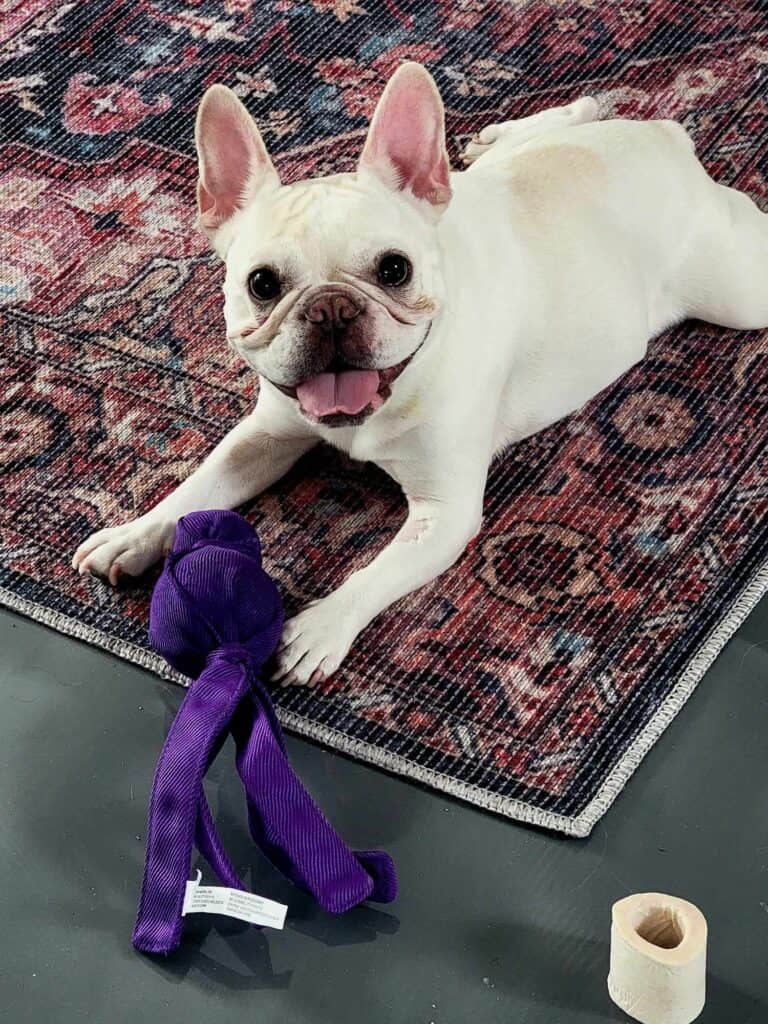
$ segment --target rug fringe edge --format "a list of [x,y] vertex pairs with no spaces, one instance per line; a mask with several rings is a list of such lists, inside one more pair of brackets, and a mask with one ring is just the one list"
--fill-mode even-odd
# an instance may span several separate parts
[[578,830],[574,834],[587,837],[596,823],[603,817],[645,757],[690,698],[704,675],[735,633],[768,590],[768,561],[758,568],[730,606],[729,610],[712,629],[700,647],[688,662],[672,689],[646,725],[637,735],[602,784],[598,792],[573,821]]

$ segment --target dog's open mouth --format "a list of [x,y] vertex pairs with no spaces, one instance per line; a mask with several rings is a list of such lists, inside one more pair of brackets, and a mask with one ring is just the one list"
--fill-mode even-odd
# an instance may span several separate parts
[[380,405],[382,400],[379,394],[380,378],[379,372],[374,369],[344,369],[337,372],[323,372],[303,382],[296,387],[296,396],[302,409],[318,419],[337,414],[357,415],[370,405],[376,407]]
[[295,399],[306,417],[329,426],[357,425],[382,406],[391,394],[391,385],[413,358],[415,352],[395,366],[380,370],[355,368],[350,366],[331,368],[306,380],[294,387],[277,386],[284,393]]

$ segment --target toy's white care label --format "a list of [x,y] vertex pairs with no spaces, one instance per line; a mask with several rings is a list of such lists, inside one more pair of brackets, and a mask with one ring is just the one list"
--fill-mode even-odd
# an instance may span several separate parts
[[287,906],[247,892],[226,887],[199,885],[203,874],[198,870],[196,879],[187,881],[182,911],[182,916],[192,913],[214,913],[235,918],[250,923],[279,929],[283,928],[287,910]]

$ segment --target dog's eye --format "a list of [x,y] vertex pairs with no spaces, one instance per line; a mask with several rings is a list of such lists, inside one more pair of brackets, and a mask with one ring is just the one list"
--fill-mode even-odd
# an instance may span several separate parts
[[387,253],[380,258],[377,268],[377,276],[380,283],[387,287],[398,287],[403,285],[410,279],[412,270],[409,260],[403,255],[396,253]]
[[278,296],[281,289],[280,281],[278,275],[270,267],[263,267],[255,269],[251,272],[248,278],[248,287],[251,294],[257,301],[268,301]]

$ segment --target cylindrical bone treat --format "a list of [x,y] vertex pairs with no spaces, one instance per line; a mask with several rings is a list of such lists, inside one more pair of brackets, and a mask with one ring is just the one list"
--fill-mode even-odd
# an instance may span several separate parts
[[704,1007],[705,991],[707,925],[704,916],[696,906],[680,898],[658,893],[643,893],[631,895],[615,903],[612,909],[610,968],[607,987],[612,1000],[628,1015],[643,1024],[689,1024],[697,1018]]

